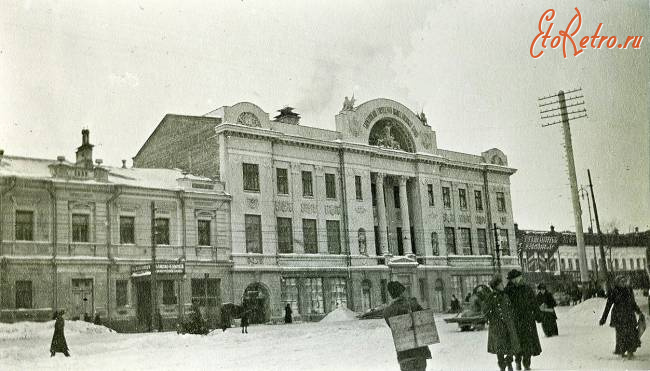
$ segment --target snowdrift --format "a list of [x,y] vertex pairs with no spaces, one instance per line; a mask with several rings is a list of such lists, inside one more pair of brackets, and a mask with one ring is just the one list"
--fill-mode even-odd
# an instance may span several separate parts
[[335,310],[331,312],[323,318],[320,322],[338,322],[345,321],[356,320],[356,313],[344,307],[340,307]]
[[569,310],[566,315],[565,318],[572,321],[581,322],[586,322],[597,323],[601,316],[606,304],[606,298],[591,298],[581,303],[576,305]]
[[[37,338],[51,338],[53,334],[55,320],[45,322],[20,322],[8,324],[6,323],[0,323],[0,340],[36,339]],[[82,321],[65,321],[65,335],[68,336],[78,334],[104,334],[114,332],[109,328]]]

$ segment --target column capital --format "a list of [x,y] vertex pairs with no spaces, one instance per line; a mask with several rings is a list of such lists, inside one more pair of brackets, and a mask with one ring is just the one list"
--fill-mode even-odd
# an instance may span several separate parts
[[400,174],[399,179],[400,185],[406,185],[407,182],[410,177],[409,176],[401,175]]
[[382,172],[377,172],[375,177],[377,181],[382,180],[386,177],[386,174]]

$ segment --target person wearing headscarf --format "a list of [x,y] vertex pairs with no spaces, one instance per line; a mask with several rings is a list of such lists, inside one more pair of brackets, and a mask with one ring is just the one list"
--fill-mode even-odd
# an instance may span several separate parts
[[496,354],[498,365],[501,371],[512,371],[513,354],[520,353],[520,346],[514,321],[514,315],[510,301],[504,291],[503,278],[499,275],[495,275],[490,282],[489,285],[492,290],[487,296],[483,308],[484,314],[489,324],[488,331],[488,339],[487,350],[489,353]]
[[57,352],[63,353],[66,357],[70,357],[68,346],[65,337],[64,332],[64,328],[65,322],[63,316],[65,311],[61,310],[56,312],[56,317],[54,327],[54,331],[51,343],[50,352],[53,358]]
[[516,369],[521,371],[522,363],[525,370],[530,370],[531,362],[531,357],[539,355],[542,351],[537,331],[536,321],[540,316],[540,312],[533,289],[524,282],[522,274],[519,270],[513,269],[508,273],[507,277],[509,282],[504,290],[508,297],[512,305],[515,322],[515,326],[520,345],[520,351],[515,356]]
[[623,357],[633,358],[635,350],[641,345],[640,340],[635,313],[639,315],[639,320],[644,317],[639,307],[635,301],[629,278],[624,276],[618,276],[615,281],[615,286],[609,291],[606,305],[599,323],[602,326],[606,321],[610,311],[612,312],[609,326],[615,328],[616,343],[614,353]]
[[558,336],[557,317],[554,309],[557,304],[551,293],[546,290],[546,285],[542,283],[538,284],[537,305],[539,306],[541,314],[541,322],[543,331],[546,337]]
[[[407,314],[411,312],[419,311],[423,309],[415,298],[408,298],[404,295],[405,291],[405,287],[400,283],[396,281],[392,281],[387,284],[387,289],[393,301],[385,308],[383,312],[386,323],[390,326],[389,319],[391,317]],[[397,357],[401,371],[424,371],[426,368],[427,359],[431,359],[431,353],[428,346],[415,348],[397,352]]]

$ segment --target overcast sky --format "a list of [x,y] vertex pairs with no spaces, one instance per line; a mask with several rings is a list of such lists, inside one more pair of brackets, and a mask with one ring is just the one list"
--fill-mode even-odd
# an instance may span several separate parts
[[[251,100],[273,115],[284,105],[295,106],[305,125],[334,129],[334,116],[340,109],[344,97],[354,93],[358,103],[380,97],[395,99],[417,112],[423,109],[437,135],[439,148],[477,154],[494,146],[504,151],[518,172],[510,178],[514,218],[522,229],[575,229],[560,125],[540,128],[537,98],[581,86],[589,116],[571,123],[579,186],[588,184],[586,168],[591,169],[602,224],[615,223],[624,233],[634,226],[650,229],[650,182],[649,83],[650,13],[647,1],[424,1],[420,2],[374,1],[271,2],[267,1],[119,1],[0,1],[0,146],[6,154],[50,158],[63,154],[72,159],[84,126],[90,129],[96,157],[118,167],[121,159],[131,159],[166,113],[200,115],[220,106]],[[554,36],[575,14],[575,6],[582,12],[582,27],[577,37],[592,35],[602,22],[601,35],[644,36],[640,49],[586,49],[580,56],[563,59],[561,49],[548,49],[539,60],[528,55],[541,16],[549,7],[556,10]],[[583,218],[586,231],[589,221],[586,203]]]

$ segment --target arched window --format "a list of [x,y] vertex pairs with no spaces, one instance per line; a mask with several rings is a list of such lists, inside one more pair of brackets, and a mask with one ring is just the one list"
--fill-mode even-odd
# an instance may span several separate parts
[[436,256],[439,255],[439,251],[438,238],[437,232],[432,232],[431,235],[431,241],[432,251],[432,255]]
[[367,311],[372,308],[371,291],[371,283],[368,279],[364,279],[362,282],[362,309],[364,312]]
[[362,255],[367,255],[366,230],[362,228],[361,227],[358,231],[358,243],[359,253]]

